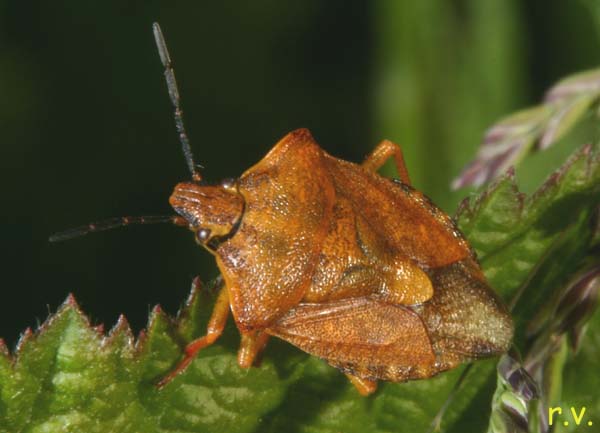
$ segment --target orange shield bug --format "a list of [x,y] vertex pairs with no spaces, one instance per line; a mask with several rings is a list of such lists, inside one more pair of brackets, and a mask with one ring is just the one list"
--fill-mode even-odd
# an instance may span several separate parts
[[[360,165],[335,158],[320,148],[307,129],[299,129],[282,138],[264,158],[237,178],[212,185],[205,183],[194,161],[183,123],[179,95],[171,62],[160,28],[155,23],[154,32],[175,114],[176,125],[192,180],[177,184],[169,200],[177,215],[160,217],[123,217],[53,235],[53,241],[133,223],[169,222],[190,228],[197,242],[215,256],[223,281],[205,335],[187,344],[183,360],[158,384],[163,386],[185,369],[201,349],[215,342],[221,335],[230,311],[242,337],[237,359],[240,367],[249,368],[271,335],[282,339],[342,370],[363,396],[375,391],[377,380],[398,381],[426,378],[470,360],[506,352],[512,338],[513,324],[505,307],[487,283],[473,252],[451,219],[411,185],[399,146],[385,140]],[[401,180],[386,179],[376,172],[389,158],[393,158]]]

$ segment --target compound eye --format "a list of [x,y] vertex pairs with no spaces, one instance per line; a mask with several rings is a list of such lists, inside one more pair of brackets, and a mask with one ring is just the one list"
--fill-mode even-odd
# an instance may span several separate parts
[[232,189],[235,187],[236,181],[236,180],[232,178],[228,178],[221,181],[221,186],[226,189]]
[[196,236],[199,242],[204,243],[209,239],[211,232],[209,229],[203,229],[205,228],[198,230]]

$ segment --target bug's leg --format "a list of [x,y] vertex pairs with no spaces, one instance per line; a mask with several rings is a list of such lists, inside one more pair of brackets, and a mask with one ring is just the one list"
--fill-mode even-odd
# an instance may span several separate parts
[[166,376],[158,382],[157,386],[160,388],[166,385],[172,380],[190,364],[201,349],[211,345],[221,336],[229,314],[229,297],[227,287],[223,286],[220,291],[208,323],[206,335],[191,342],[185,347],[185,355],[182,361]]
[[265,346],[268,340],[269,336],[268,334],[262,331],[255,331],[250,333],[242,334],[240,346],[238,353],[238,363],[241,368],[247,368],[251,367],[256,357],[262,350]]
[[410,179],[400,146],[388,140],[382,140],[366,158],[362,164],[364,168],[370,171],[377,171],[390,157],[394,157],[395,164],[399,175],[402,182],[406,184],[411,185]]
[[346,375],[349,380],[355,387],[359,393],[363,396],[367,396],[371,394],[376,391],[377,387],[377,381],[374,381],[362,378],[346,373]]

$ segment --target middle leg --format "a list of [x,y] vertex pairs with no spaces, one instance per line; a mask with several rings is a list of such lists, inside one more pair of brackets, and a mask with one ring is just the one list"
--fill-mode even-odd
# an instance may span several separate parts
[[253,364],[256,357],[262,350],[265,346],[269,338],[269,335],[263,331],[254,331],[250,333],[241,334],[241,341],[238,353],[238,365],[242,368],[250,368]]
[[362,396],[367,396],[371,394],[376,391],[377,387],[377,381],[365,379],[348,373],[345,373],[347,377],[352,384]]

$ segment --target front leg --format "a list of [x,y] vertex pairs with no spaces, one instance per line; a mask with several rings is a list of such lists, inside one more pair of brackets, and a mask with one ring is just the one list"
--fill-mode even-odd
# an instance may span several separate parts
[[[229,295],[227,287],[223,285],[221,288],[208,323],[206,335],[190,342],[185,349],[185,356],[170,373],[158,382],[157,387],[162,388],[167,384],[186,368],[193,360],[201,349],[211,345],[222,335],[230,310]],[[194,284],[197,284],[195,279]]]
[[401,181],[407,185],[411,185],[410,179],[403,156],[401,148],[394,143],[388,140],[382,140],[366,158],[362,165],[366,170],[375,172],[391,157],[393,157]]

